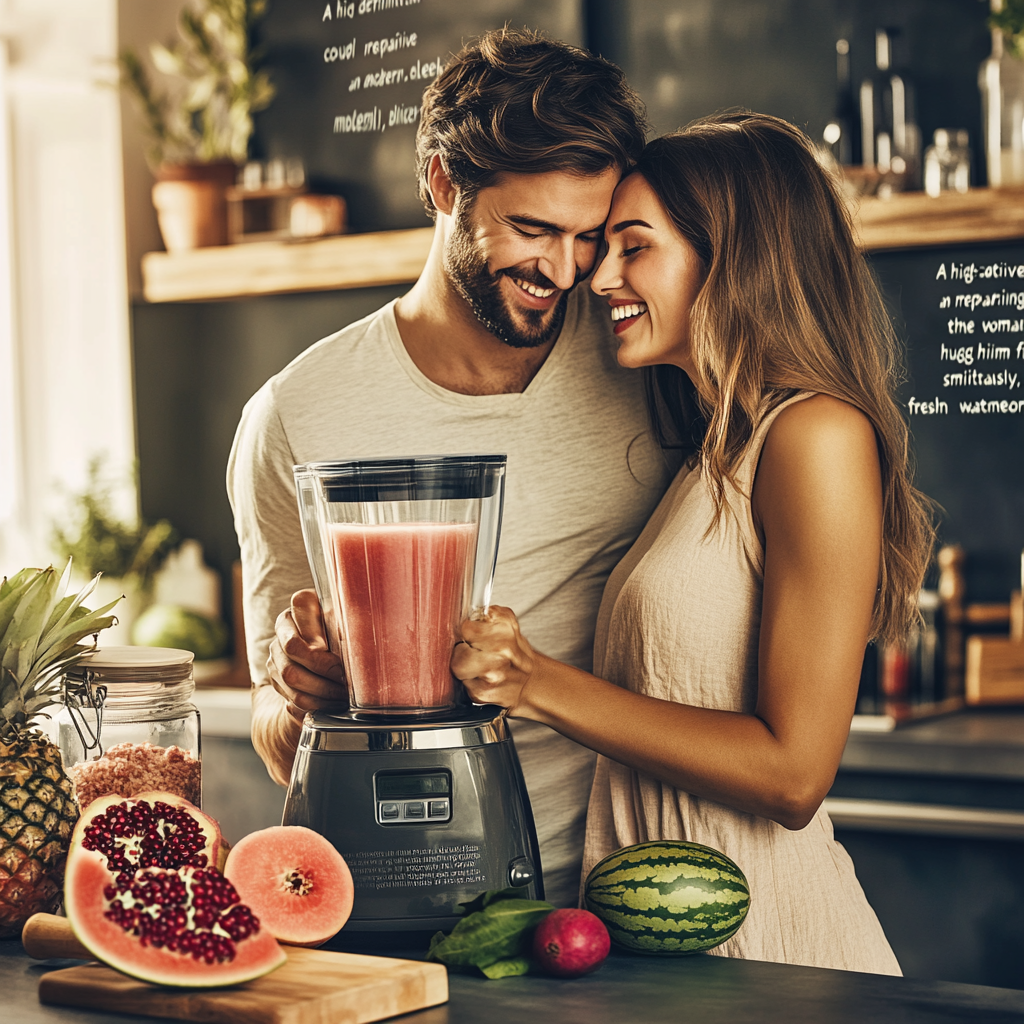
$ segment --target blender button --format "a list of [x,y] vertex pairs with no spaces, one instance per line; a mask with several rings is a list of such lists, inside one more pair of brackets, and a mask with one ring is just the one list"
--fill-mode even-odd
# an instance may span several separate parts
[[405,805],[405,818],[424,818],[424,803],[416,801],[418,802],[407,802]]
[[380,815],[382,819],[397,819],[399,816],[399,805],[396,803],[382,803],[380,806]]
[[449,811],[449,801],[446,799],[442,800],[433,800],[429,802],[429,817],[434,818],[447,818]]

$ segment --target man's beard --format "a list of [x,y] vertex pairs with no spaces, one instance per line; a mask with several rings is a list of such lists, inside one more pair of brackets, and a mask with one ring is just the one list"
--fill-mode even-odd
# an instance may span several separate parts
[[[444,267],[447,275],[461,297],[467,302],[475,316],[491,334],[510,347],[523,349],[543,346],[557,337],[564,323],[569,292],[564,290],[551,310],[516,309],[514,313],[502,291],[502,277],[513,277],[542,288],[556,288],[554,284],[537,270],[511,267],[492,274],[483,255],[474,241],[470,212],[472,203],[459,210],[454,220],[453,230],[444,254]],[[573,289],[582,276],[578,272]]]

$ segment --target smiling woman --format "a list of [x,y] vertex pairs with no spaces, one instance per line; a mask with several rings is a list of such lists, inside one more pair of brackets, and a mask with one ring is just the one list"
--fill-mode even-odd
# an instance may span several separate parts
[[866,642],[871,636],[896,637],[906,630],[928,556],[929,528],[924,500],[907,480],[906,430],[894,402],[893,342],[878,292],[856,247],[843,201],[801,132],[777,119],[752,113],[709,118],[649,145],[634,170],[617,188],[605,232],[609,249],[591,284],[609,303],[621,364],[655,374],[651,411],[661,434],[688,458],[640,537],[609,577],[596,627],[594,675],[535,652],[510,609],[492,607],[489,620],[464,622],[451,666],[476,701],[503,705],[512,715],[541,722],[600,753],[589,809],[583,873],[616,849],[655,840],[689,840],[725,852],[750,881],[751,910],[742,929],[712,954],[890,974],[900,969],[821,803],[833,780],[848,734]]
[[609,218],[609,253],[591,283],[595,292],[609,297],[615,333],[622,338],[618,354],[619,364],[634,368],[668,363],[685,370],[692,367],[690,348],[690,310],[705,279],[705,266],[693,245],[674,226],[664,205],[642,175],[633,173],[619,186]]

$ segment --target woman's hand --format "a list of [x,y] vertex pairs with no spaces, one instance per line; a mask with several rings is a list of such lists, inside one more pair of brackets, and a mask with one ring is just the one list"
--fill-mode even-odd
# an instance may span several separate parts
[[521,632],[515,615],[510,609],[492,605],[485,619],[466,619],[461,626],[462,639],[454,648],[451,664],[452,673],[462,681],[474,703],[494,704],[507,708],[514,715],[524,702],[524,692],[532,677],[537,664],[537,656]]

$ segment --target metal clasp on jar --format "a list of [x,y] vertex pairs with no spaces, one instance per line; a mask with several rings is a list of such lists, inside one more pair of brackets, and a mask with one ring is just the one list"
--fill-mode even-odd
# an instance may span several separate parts
[[[64,702],[83,747],[84,754],[88,756],[92,750],[96,749],[96,757],[103,757],[103,748],[101,744],[103,710],[107,695],[107,686],[102,684],[93,685],[97,675],[91,669],[85,669],[83,680],[78,685],[71,685],[67,677],[64,678]],[[95,713],[95,729],[87,720],[83,711],[87,708]]]

